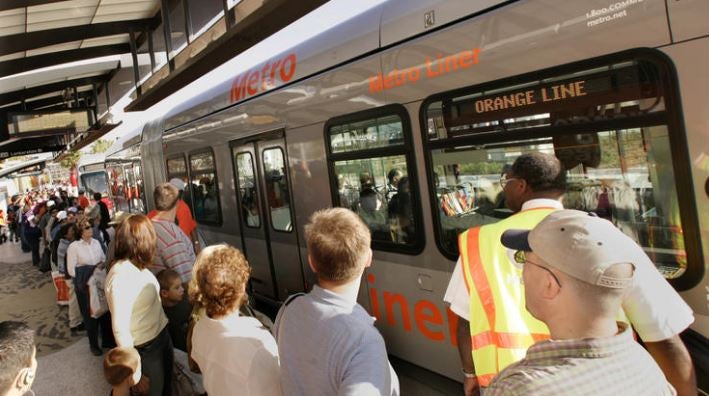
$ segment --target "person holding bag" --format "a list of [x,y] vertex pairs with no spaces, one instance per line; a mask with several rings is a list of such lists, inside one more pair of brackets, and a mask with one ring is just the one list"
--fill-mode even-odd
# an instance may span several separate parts
[[112,316],[114,336],[119,347],[128,348],[134,347],[140,355],[143,376],[136,386],[141,387],[149,380],[149,396],[171,395],[172,368],[174,359],[172,343],[167,328],[168,319],[163,311],[160,296],[160,285],[148,267],[152,264],[155,253],[157,237],[151,221],[143,215],[131,215],[123,221],[114,238],[115,242],[114,260],[110,265],[105,288],[108,305]]
[[89,294],[87,283],[97,266],[105,261],[105,256],[99,242],[92,238],[93,232],[90,224],[87,220],[83,219],[77,223],[80,239],[71,243],[67,249],[66,258],[67,273],[73,278],[74,289],[83,321],[86,328],[92,354],[96,356],[102,355],[102,351],[99,347],[98,331],[101,327],[103,344],[105,348],[110,348],[115,344],[111,327],[110,315],[106,314],[94,319],[90,313]]

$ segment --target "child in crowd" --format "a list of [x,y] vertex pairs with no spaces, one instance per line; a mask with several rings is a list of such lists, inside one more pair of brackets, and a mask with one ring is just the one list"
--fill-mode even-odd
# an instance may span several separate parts
[[126,348],[118,347],[109,351],[106,355],[103,362],[104,372],[104,376],[108,382],[112,387],[111,396],[125,396],[141,394],[140,389],[131,389],[138,384],[142,376],[140,364],[140,357],[137,351],[133,348]]
[[160,295],[164,311],[168,319],[168,328],[174,347],[187,353],[187,333],[191,316],[192,308],[188,301],[184,297],[184,288],[179,274],[175,271],[171,269],[166,269],[159,272],[156,277],[160,285]]

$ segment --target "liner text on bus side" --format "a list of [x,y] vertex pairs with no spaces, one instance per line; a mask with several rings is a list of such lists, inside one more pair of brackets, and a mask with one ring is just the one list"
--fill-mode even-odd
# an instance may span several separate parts
[[398,306],[401,319],[401,325],[405,331],[409,332],[413,331],[412,316],[418,332],[430,341],[443,342],[448,338],[450,345],[457,348],[457,333],[458,317],[448,307],[445,311],[445,318],[436,304],[427,300],[419,300],[413,306],[413,315],[411,315],[410,304],[404,295],[383,290],[381,301],[377,290],[374,286],[376,278],[373,274],[367,274],[367,280],[369,287],[369,294],[372,314],[378,321],[382,321],[382,304],[386,319],[386,323],[390,326],[398,326],[394,308]]

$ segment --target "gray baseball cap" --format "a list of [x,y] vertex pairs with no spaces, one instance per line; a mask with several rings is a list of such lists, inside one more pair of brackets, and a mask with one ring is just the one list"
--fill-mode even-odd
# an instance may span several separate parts
[[615,264],[630,263],[636,268],[644,253],[638,245],[610,222],[591,213],[574,210],[559,210],[551,213],[531,230],[512,229],[503,233],[501,241],[504,246],[511,249],[534,252],[548,265],[566,274],[589,284],[610,288],[625,288],[632,283],[633,277],[619,278],[606,275],[606,271]]

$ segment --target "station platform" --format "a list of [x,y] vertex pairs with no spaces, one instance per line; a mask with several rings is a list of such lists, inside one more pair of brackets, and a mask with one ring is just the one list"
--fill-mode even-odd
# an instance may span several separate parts
[[3,275],[0,279],[0,321],[10,320],[23,321],[36,331],[38,367],[33,389],[36,395],[104,395],[109,393],[110,387],[102,376],[102,357],[93,356],[89,351],[88,343],[84,331],[72,336],[68,326],[68,308],[56,305],[56,292],[52,283],[51,272],[41,273],[31,264],[31,254],[22,252],[19,244],[5,243],[0,246],[0,267]]

